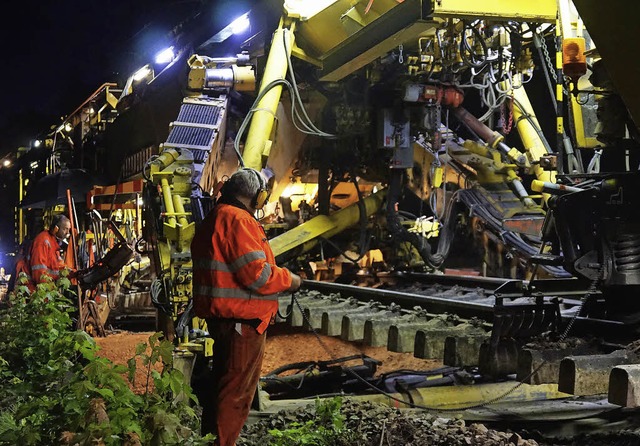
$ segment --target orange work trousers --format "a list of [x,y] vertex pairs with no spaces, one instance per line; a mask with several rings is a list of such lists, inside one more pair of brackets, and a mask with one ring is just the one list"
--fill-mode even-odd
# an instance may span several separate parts
[[236,330],[236,321],[221,319],[207,319],[207,325],[210,335],[214,339],[212,363],[209,383],[204,384],[204,396],[199,398],[203,409],[201,430],[203,435],[213,432],[217,437],[214,446],[234,446],[243,426],[247,419],[260,377],[266,342],[266,332],[261,335],[251,325],[244,323],[239,324],[242,334]]

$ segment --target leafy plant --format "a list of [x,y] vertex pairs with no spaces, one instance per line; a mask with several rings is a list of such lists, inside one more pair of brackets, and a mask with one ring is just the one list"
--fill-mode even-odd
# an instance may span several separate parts
[[268,444],[271,446],[334,446],[347,445],[351,444],[352,432],[344,428],[344,417],[341,412],[342,400],[339,396],[334,398],[325,400],[316,399],[315,404],[315,418],[302,422],[293,422],[289,428],[281,430],[275,429],[268,430],[272,440]]
[[[13,445],[88,444],[115,445],[194,445],[207,444],[214,438],[199,436],[199,418],[193,407],[197,400],[183,374],[173,367],[173,345],[158,333],[150,336],[148,344],[138,344],[135,356],[125,365],[117,365],[97,355],[98,348],[94,340],[84,331],[73,330],[72,316],[75,312],[69,280],[65,277],[38,285],[32,294],[25,285],[27,277],[19,277],[15,293],[9,296],[8,306],[0,311],[0,391],[3,397],[0,401],[0,444]],[[140,395],[133,392],[130,387],[139,362],[146,366],[146,392]],[[160,373],[154,365],[159,363],[162,367]]]

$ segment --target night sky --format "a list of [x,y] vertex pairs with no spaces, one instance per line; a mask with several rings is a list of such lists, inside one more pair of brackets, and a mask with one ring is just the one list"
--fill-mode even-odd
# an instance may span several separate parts
[[[185,17],[203,5],[207,1],[171,0],[111,0],[107,2],[94,0],[76,1],[24,0],[12,3],[12,12],[5,15],[0,32],[4,49],[2,68],[3,91],[0,97],[0,158],[22,146],[29,146],[32,140],[45,133],[78,107],[86,98],[105,82],[115,82],[121,85],[132,72],[152,59],[155,53],[169,44],[170,31]],[[13,248],[13,217],[12,189],[6,185],[16,182],[15,175],[0,166],[0,254]]]
[[[51,127],[58,125],[105,82],[113,82],[123,86],[128,76],[145,64],[151,62],[155,54],[173,43],[172,39],[177,35],[194,37],[193,43],[200,43],[193,31],[200,29],[203,33],[218,31],[228,24],[231,18],[245,12],[258,2],[251,0],[113,0],[107,1],[87,0],[81,1],[23,0],[11,3],[11,12],[6,14],[0,32],[3,44],[2,67],[3,92],[0,96],[0,159],[10,153],[16,153],[19,147],[29,147],[34,139],[50,132]],[[3,253],[14,250],[14,208],[17,203],[17,169],[4,169],[0,165],[0,267]],[[185,21],[194,16],[198,16],[198,21]]]
[[0,97],[0,126],[3,136],[0,140],[0,155],[26,144],[40,132],[59,122],[62,117],[72,112],[78,105],[104,82],[118,82],[150,58],[164,43],[166,36],[178,17],[189,7],[193,8],[199,2],[176,0],[111,0],[107,2],[94,0],[57,2],[45,1],[24,1],[12,3],[12,13],[6,15],[0,31],[6,52],[3,56],[3,93]]

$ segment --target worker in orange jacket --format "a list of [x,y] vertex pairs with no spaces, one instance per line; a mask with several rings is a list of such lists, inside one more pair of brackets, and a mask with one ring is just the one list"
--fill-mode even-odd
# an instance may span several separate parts
[[60,252],[60,242],[64,241],[69,235],[71,224],[69,218],[62,214],[58,214],[53,217],[52,222],[48,229],[41,232],[36,236],[31,247],[30,256],[30,266],[31,276],[35,284],[43,283],[46,275],[53,280],[58,280],[61,270],[65,268],[65,264]]
[[263,228],[254,217],[256,210],[262,208],[268,197],[266,181],[255,169],[243,168],[233,174],[221,189],[221,196],[216,205],[197,228],[191,244],[195,315],[206,320],[209,333],[214,340],[212,367],[206,394],[199,397],[202,407],[202,434],[213,433],[217,436],[214,445],[219,446],[233,446],[247,418],[260,376],[268,325],[274,321],[278,308],[277,293],[297,290],[301,284],[301,277],[277,265]]
[[35,290],[35,286],[32,281],[30,267],[30,260],[31,240],[25,239],[19,248],[16,256],[16,260],[14,268],[14,272],[12,275],[8,285],[8,292],[12,292],[16,286],[22,285],[17,281],[21,273],[25,274],[29,280],[25,285],[31,293]]

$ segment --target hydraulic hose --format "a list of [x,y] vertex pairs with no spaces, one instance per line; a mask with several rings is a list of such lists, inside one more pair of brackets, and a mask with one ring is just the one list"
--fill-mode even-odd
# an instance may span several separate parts
[[436,252],[432,252],[432,247],[426,238],[416,233],[409,232],[401,223],[396,207],[402,188],[403,171],[394,169],[392,171],[387,198],[387,213],[386,217],[388,229],[391,235],[395,238],[401,241],[408,242],[415,247],[418,252],[427,265],[435,269],[439,268],[444,262],[448,254],[452,239],[452,223],[455,219],[451,218],[450,212],[452,207],[450,202],[448,208],[448,212],[445,213],[445,223],[440,229],[440,234],[437,247]]

